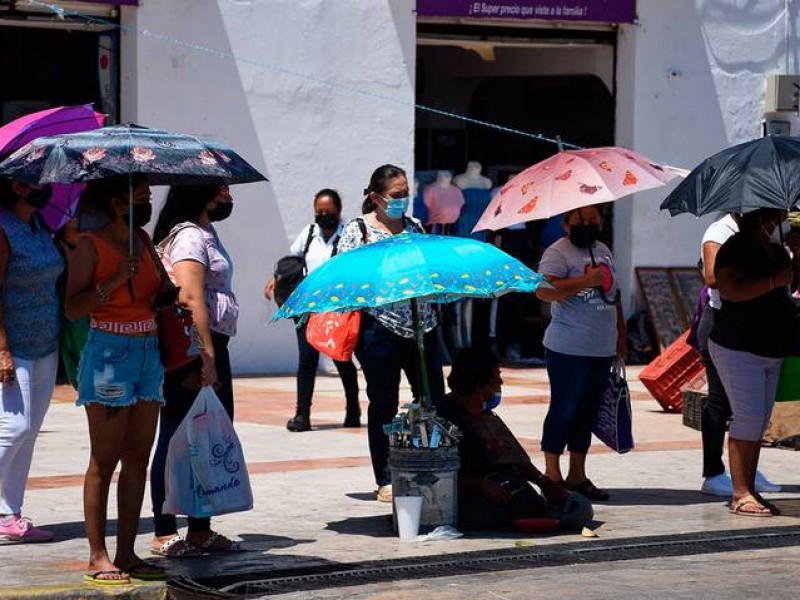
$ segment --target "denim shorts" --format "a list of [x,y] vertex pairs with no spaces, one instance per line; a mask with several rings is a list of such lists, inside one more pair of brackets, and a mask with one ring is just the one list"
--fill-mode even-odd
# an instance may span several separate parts
[[77,405],[96,404],[114,408],[130,406],[141,400],[158,402],[164,405],[163,388],[164,372],[159,353],[157,336],[137,337],[90,329],[81,357],[78,372],[78,396]]

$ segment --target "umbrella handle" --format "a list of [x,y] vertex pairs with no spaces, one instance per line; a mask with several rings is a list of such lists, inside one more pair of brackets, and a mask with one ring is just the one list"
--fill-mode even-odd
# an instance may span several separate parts
[[[608,305],[615,305],[620,297],[620,293],[619,288],[616,292],[615,297],[610,299],[606,296],[602,287],[599,286],[593,289],[597,290],[599,296],[604,303]],[[591,245],[588,249],[589,253],[592,267],[596,268],[597,266],[594,254]]]
[[427,367],[426,355],[424,345],[424,336],[421,328],[417,298],[410,299],[413,328],[418,351],[420,388],[421,386],[422,400],[421,405],[425,411],[429,411],[433,409]]

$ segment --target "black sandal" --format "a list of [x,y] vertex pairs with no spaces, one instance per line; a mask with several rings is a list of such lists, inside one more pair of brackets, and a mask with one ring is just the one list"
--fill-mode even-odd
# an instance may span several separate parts
[[581,483],[577,485],[571,485],[565,481],[563,486],[572,491],[579,493],[591,501],[600,502],[610,501],[610,496],[607,491],[597,488],[592,481],[587,478]]

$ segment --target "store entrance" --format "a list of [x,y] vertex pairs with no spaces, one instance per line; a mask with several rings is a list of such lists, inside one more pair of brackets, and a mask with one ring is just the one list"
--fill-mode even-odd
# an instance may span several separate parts
[[[614,32],[576,32],[573,40],[568,32],[560,31],[558,40],[547,34],[541,40],[533,28],[496,29],[484,26],[472,36],[470,26],[418,25],[417,72],[417,104],[469,117],[466,121],[422,110],[417,110],[415,158],[416,193],[415,212],[433,231],[442,226],[446,232],[467,235],[495,190],[516,173],[558,152],[557,145],[527,136],[481,126],[476,121],[487,122],[528,133],[537,134],[586,147],[614,145]],[[473,303],[472,318],[456,308],[454,319],[458,322],[446,339],[450,353],[466,343],[491,344],[506,364],[538,364],[544,354],[541,342],[548,319],[547,308],[529,293],[504,296],[493,308],[490,302]],[[560,217],[481,235],[536,270],[542,251],[563,234]],[[438,210],[436,188],[452,174],[466,201],[457,221],[451,225],[434,223],[444,212]],[[604,242],[613,243],[611,206],[603,208],[606,226]],[[459,174],[473,173],[480,164],[480,179],[458,178]],[[468,189],[473,183],[483,189]]]
[[96,110],[108,114],[110,123],[118,121],[118,57],[116,40],[117,34],[113,32],[95,32],[0,25],[0,78],[4,83],[0,88],[0,125],[28,113],[57,106],[94,103]]

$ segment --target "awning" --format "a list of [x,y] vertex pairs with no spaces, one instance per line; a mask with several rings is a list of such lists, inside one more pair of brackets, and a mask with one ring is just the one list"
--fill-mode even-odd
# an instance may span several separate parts
[[482,1],[466,0],[417,0],[417,14],[421,17],[440,17],[482,19],[490,20],[497,19],[514,19],[605,22],[610,23],[633,23],[636,16],[636,0],[486,0]]

